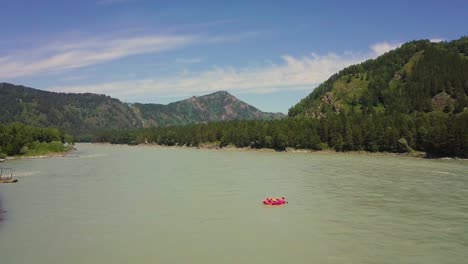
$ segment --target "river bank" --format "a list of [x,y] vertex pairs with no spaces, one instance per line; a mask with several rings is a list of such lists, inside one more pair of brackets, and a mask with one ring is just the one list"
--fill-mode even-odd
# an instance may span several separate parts
[[63,157],[67,156],[68,152],[64,153],[50,153],[41,155],[25,156],[9,156],[4,160],[8,160],[25,159],[39,159],[57,157]]
[[[468,159],[466,159],[455,157],[437,157],[427,156],[425,152],[402,153],[380,152],[356,151],[339,152],[332,150],[317,150],[303,149],[287,148],[283,151],[279,151],[274,149],[267,148],[263,148],[259,149],[247,147],[240,148],[233,145],[229,145],[224,147],[219,147],[219,143],[214,142],[212,143],[205,143],[198,146],[188,146],[184,145],[182,146],[176,145],[170,146],[151,143],[147,143],[132,145],[130,146],[139,147],[147,147],[158,148],[175,149],[179,148],[194,149],[209,151],[224,151],[231,152],[229,151],[242,152],[259,152],[282,153],[298,153],[321,154],[329,154],[352,155],[374,156],[387,157],[398,157],[422,159],[452,160],[461,160],[468,161]],[[104,145],[121,145],[117,144],[105,143],[100,142],[98,143],[93,143],[91,144]]]
[[[327,263],[331,254],[342,257],[337,263],[354,253],[362,253],[362,259],[355,259],[357,263],[366,262],[371,251],[381,264],[396,254],[407,254],[408,258],[398,262],[414,262],[414,254],[443,261],[447,255],[459,257],[453,263],[462,263],[467,254],[464,234],[467,212],[466,189],[468,178],[464,177],[468,165],[463,162],[400,158],[381,158],[363,155],[241,152],[232,150],[163,149],[143,146],[76,144],[77,150],[66,157],[41,160],[19,160],[9,163],[19,180],[18,185],[0,185],[1,208],[6,212],[0,225],[0,252],[2,263],[115,263],[148,262],[155,259],[165,263],[218,263],[227,258],[246,263],[282,263],[287,261],[297,263]],[[269,196],[286,196],[290,204],[280,208],[265,207],[261,201]],[[292,253],[277,261],[284,253],[284,245],[276,241],[284,241]],[[342,252],[344,245],[352,245],[347,252]],[[236,260],[240,251],[247,256]],[[420,242],[429,237],[431,245]],[[371,242],[354,244],[355,240]],[[373,241],[388,241],[384,245]],[[55,254],[40,255],[41,251]]]
[[62,152],[47,152],[37,155],[25,155],[7,156],[5,159],[1,160],[0,161],[0,162],[4,162],[9,160],[26,159],[41,159],[48,158],[61,157],[65,157],[76,149],[75,147],[71,146],[66,151]]

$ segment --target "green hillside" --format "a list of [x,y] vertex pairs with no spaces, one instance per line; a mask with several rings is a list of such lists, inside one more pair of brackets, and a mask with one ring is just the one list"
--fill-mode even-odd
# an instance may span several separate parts
[[0,123],[4,123],[20,122],[29,125],[40,127],[56,127],[62,129],[75,136],[82,137],[100,129],[113,129],[117,130],[141,127],[141,122],[132,109],[118,100],[105,95],[89,94],[57,93],[44,91],[26,87],[5,83],[0,83]]
[[222,121],[233,120],[266,120],[283,118],[285,116],[280,113],[265,113],[233,96],[227,92],[223,91],[219,91],[208,95],[195,97],[165,105],[155,104],[134,104],[135,109],[140,113],[146,127],[157,127],[173,125],[182,125],[194,123],[202,123]]
[[[433,43],[427,40],[412,41],[375,59],[345,68],[317,87],[312,93],[290,109],[289,118],[281,119],[281,115],[261,112],[257,109],[240,101],[226,92],[221,92],[199,97],[194,97],[167,105],[147,104],[127,104],[103,95],[56,94],[8,84],[0,84],[0,103],[6,107],[0,108],[0,122],[20,121],[29,124],[44,126],[54,125],[73,133],[93,132],[97,141],[129,144],[152,142],[164,145],[176,145],[197,146],[210,142],[221,147],[232,145],[240,147],[285,149],[289,148],[319,150],[411,153],[417,155],[415,151],[425,152],[429,156],[438,157],[445,156],[468,158],[468,36],[451,42]],[[215,122],[240,119],[253,119],[248,121]]]
[[270,121],[239,121],[137,130],[102,134],[97,140],[118,143],[137,143],[152,142],[164,145],[176,145],[199,146],[211,141],[220,147],[234,145],[238,147],[271,148],[282,151],[288,148],[318,150],[355,151],[404,153],[411,155],[421,155],[423,151],[429,157],[461,157],[468,158],[468,111],[467,107],[468,81],[468,37],[450,42],[432,43],[426,40],[410,42],[373,60],[348,67],[331,77],[317,88],[312,93],[290,109],[288,118]]
[[7,83],[0,83],[0,124],[19,122],[29,125],[40,127],[57,127],[73,135],[79,140],[89,139],[99,131],[136,129],[146,127],[154,127],[172,125],[182,125],[194,123],[203,123],[217,121],[245,119],[251,120],[283,118],[284,114],[265,113],[243,102],[226,92],[217,92],[206,96],[194,97],[167,105],[149,104],[128,104],[108,96],[88,93],[81,94],[49,92]]
[[403,113],[442,111],[448,113],[460,113],[468,104],[468,37],[464,37],[457,40],[449,42],[432,43],[428,40],[414,41],[408,43],[373,60],[348,67],[331,77],[319,86],[309,95],[289,110],[289,117],[302,116],[319,118],[330,114],[343,112],[347,113],[374,112],[390,111]]

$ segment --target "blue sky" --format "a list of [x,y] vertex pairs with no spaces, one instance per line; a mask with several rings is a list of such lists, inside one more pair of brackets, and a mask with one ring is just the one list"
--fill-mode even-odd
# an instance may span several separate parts
[[265,111],[285,112],[332,74],[346,66],[375,57],[407,41],[415,39],[452,40],[468,34],[468,3],[464,1],[225,1],[159,1],[123,0],[42,1],[0,0],[2,26],[0,30],[0,82],[9,82],[51,91],[104,93],[128,102],[164,103],[225,89],[245,101]]

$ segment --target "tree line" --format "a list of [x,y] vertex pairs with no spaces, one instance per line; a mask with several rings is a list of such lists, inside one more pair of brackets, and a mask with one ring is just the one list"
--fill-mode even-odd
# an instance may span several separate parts
[[198,146],[204,143],[215,143],[222,147],[233,145],[237,147],[268,148],[283,151],[289,148],[317,150],[354,151],[387,152],[399,153],[415,151],[422,151],[433,156],[445,156],[468,157],[468,110],[461,113],[430,112],[430,113],[417,112],[409,114],[390,112],[341,113],[337,115],[330,115],[322,119],[292,118],[269,121],[235,121],[157,128],[151,128],[129,131],[107,131],[99,133],[94,140],[101,142],[108,142],[118,144],[139,144],[147,142],[170,146]]
[[7,155],[11,156],[18,155],[37,155],[49,152],[61,152],[68,149],[63,143],[73,143],[73,138],[61,130],[54,128],[43,128],[26,125],[19,123],[13,123],[11,124],[0,124],[0,158],[3,158]]

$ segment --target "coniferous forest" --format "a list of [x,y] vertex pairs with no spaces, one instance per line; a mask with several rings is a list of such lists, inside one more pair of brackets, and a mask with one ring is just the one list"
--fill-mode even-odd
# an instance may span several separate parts
[[468,36],[451,42],[433,43],[427,40],[412,41],[375,59],[351,66],[334,75],[318,87],[308,96],[289,110],[289,118],[275,121],[236,121],[162,128],[154,128],[134,131],[102,132],[97,136],[96,141],[132,144],[151,142],[163,145],[180,145],[195,146],[208,142],[217,142],[221,148],[230,144],[240,147],[284,149],[289,148],[320,150],[332,149],[338,151],[401,152],[423,151],[432,156],[449,156],[468,157]]
[[[123,144],[156,143],[161,145],[198,146],[205,143],[211,143],[221,147],[232,145],[237,147],[270,148],[282,151],[288,148],[319,150],[389,152],[400,153],[418,151],[425,152],[430,156],[445,156],[468,157],[468,37],[463,37],[455,41],[434,43],[428,40],[412,41],[375,59],[348,67],[335,74],[315,89],[312,93],[290,109],[288,118],[273,120],[230,121],[165,127],[144,128],[140,125],[119,124],[119,119],[105,119],[104,126],[85,137],[77,131],[71,131],[79,138],[93,141]],[[64,133],[57,130],[37,130],[33,128],[16,124],[0,127],[0,140],[1,152],[11,155],[23,152],[32,146],[31,142],[43,142],[64,141]],[[59,122],[62,127],[70,121],[65,119]],[[105,108],[97,114],[105,117]],[[49,135],[47,139],[42,138],[41,133]]]
[[460,114],[448,114],[439,112],[429,113],[399,114],[376,113],[372,114],[342,114],[320,119],[292,118],[273,121],[237,121],[159,128],[150,128],[142,130],[128,131],[114,131],[102,132],[97,136],[96,141],[120,144],[139,144],[147,142],[170,146],[178,145],[195,146],[209,142],[216,142],[221,147],[232,145],[237,147],[270,148],[282,151],[289,147],[299,149],[349,151],[390,152],[400,153],[416,151],[423,151],[432,156],[449,156],[468,157],[468,110]]

